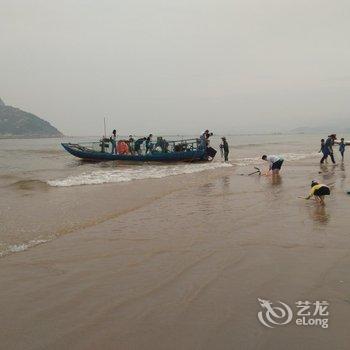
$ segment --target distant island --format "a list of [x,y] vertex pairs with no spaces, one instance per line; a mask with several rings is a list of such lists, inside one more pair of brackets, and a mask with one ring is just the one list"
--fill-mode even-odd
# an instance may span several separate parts
[[61,137],[64,135],[48,122],[40,118],[35,115],[21,110],[21,109],[6,105],[0,97],[0,138],[16,138],[20,137],[29,138],[38,138]]

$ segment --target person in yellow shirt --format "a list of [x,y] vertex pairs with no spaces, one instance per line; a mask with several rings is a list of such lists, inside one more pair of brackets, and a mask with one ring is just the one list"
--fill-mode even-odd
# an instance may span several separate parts
[[315,197],[316,201],[323,205],[325,204],[324,199],[324,198],[326,195],[330,195],[330,189],[327,185],[321,184],[317,181],[313,180],[311,184],[311,190],[308,196],[306,197],[299,197],[308,200],[313,196]]

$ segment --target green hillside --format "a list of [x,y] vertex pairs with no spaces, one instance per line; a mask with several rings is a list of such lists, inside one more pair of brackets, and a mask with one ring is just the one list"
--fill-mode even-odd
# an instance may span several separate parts
[[5,105],[5,103],[0,99],[0,138],[15,137],[59,137],[64,135],[59,131],[48,122],[42,119],[31,113],[26,112],[14,107]]

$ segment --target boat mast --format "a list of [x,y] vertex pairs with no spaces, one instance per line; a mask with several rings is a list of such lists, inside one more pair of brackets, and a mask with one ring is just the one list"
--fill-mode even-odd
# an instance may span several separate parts
[[106,138],[106,119],[104,116],[104,138]]

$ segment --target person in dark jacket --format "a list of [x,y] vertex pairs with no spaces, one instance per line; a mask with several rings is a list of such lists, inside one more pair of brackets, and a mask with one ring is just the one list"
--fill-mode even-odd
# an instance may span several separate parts
[[152,139],[153,135],[152,134],[148,134],[150,135],[146,138],[146,154],[152,151]]
[[341,138],[341,142],[339,144],[339,152],[341,153],[342,161],[344,161],[344,154],[346,145],[344,139],[345,138]]
[[137,139],[134,144],[134,152],[138,154],[139,156],[141,153],[141,146],[144,142],[145,140],[146,142],[146,137],[142,137],[144,138]]
[[332,135],[329,135],[325,143],[325,152],[320,162],[323,165],[325,158],[326,160],[329,155],[331,159],[333,164],[335,164],[336,163],[334,157],[333,150],[333,146],[336,139],[337,139],[335,134],[330,134]]
[[228,160],[229,148],[229,146],[225,137],[222,137],[222,143],[220,145],[220,149],[222,150],[224,157],[225,162],[229,161]]
[[320,148],[319,153],[322,153],[323,155],[321,160],[320,163],[323,163],[325,160],[327,163],[328,154],[329,156],[328,148],[325,144],[325,140],[323,139],[321,139],[321,144]]

